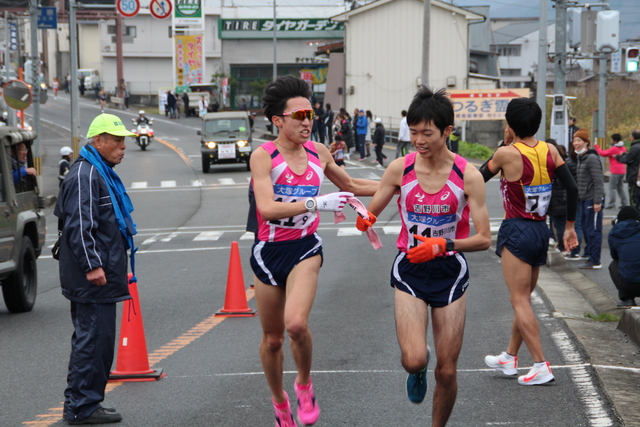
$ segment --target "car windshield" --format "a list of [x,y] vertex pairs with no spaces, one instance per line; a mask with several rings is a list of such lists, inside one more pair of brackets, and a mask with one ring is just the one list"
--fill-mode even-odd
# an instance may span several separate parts
[[233,132],[247,132],[247,123],[246,119],[240,118],[235,119],[229,119],[207,120],[205,121],[204,128],[205,133],[210,134],[215,134]]

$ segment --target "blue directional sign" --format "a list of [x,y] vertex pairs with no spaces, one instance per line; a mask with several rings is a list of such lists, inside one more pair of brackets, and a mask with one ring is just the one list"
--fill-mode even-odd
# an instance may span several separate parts
[[38,18],[37,25],[38,29],[57,29],[57,12],[55,7],[40,7],[38,10]]

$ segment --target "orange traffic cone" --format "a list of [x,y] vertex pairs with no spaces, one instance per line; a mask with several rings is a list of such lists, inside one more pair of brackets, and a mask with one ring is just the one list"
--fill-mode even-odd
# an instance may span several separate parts
[[238,243],[232,242],[228,274],[224,307],[214,314],[215,316],[236,317],[252,317],[256,315],[256,311],[252,310],[248,307],[240,257]]
[[116,364],[116,370],[111,372],[109,377],[109,381],[127,382],[142,381],[156,381],[165,376],[162,369],[150,369],[142,316],[136,283],[131,281],[132,276],[131,272],[128,276],[129,282],[129,290],[132,298],[124,302],[117,361]]

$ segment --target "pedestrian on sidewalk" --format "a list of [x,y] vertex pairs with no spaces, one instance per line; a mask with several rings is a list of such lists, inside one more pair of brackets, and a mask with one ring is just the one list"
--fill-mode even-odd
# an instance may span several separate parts
[[594,146],[597,153],[603,157],[609,157],[610,161],[609,170],[610,168],[609,185],[609,200],[605,209],[616,209],[616,191],[620,199],[620,208],[628,205],[627,194],[624,190],[624,183],[626,171],[626,165],[617,161],[616,156],[627,152],[626,148],[619,133],[615,133],[611,135],[611,147],[605,150],[601,149],[596,142]]
[[[125,137],[134,137],[117,116],[102,113],[92,121],[87,134],[89,142],[82,150],[62,184],[54,213],[62,223],[59,252],[60,279],[63,296],[70,300],[72,321],[74,329],[71,341],[71,354],[69,363],[63,413],[65,421],[72,425],[114,423],[123,419],[115,409],[101,406],[114,356],[116,329],[116,303],[129,299],[127,251],[133,249],[133,236],[136,232],[130,213],[134,210],[120,178],[112,169],[124,159]],[[131,254],[131,266],[135,265]]]
[[357,148],[359,152],[359,161],[364,161],[366,157],[366,136],[368,125],[364,110],[360,109],[358,115],[353,119],[356,120],[355,125],[356,132]]
[[[316,292],[319,271],[322,263],[322,240],[316,232],[320,222],[319,212],[337,212],[342,210],[349,196],[372,196],[380,184],[375,181],[352,178],[336,164],[326,146],[309,139],[315,114],[309,99],[312,94],[305,80],[289,75],[278,78],[264,89],[264,114],[279,130],[277,138],[258,147],[251,156],[250,214],[247,229],[255,232],[256,239],[252,250],[251,265],[254,275],[256,301],[263,333],[260,349],[260,357],[266,378],[271,391],[277,427],[296,427],[288,397],[283,386],[283,366],[285,331],[289,335],[291,349],[297,372],[294,387],[298,403],[297,414],[301,424],[312,425],[318,420],[320,413],[311,376],[312,338],[309,326],[309,317]],[[325,176],[339,188],[339,192],[319,195],[320,187]]]
[[609,266],[610,276],[618,291],[620,301],[618,307],[636,306],[635,297],[640,297],[640,261],[638,255],[640,252],[640,214],[636,208],[631,206],[622,207],[613,223],[614,225],[609,234],[608,239],[612,261]]
[[385,129],[381,118],[376,118],[374,122],[375,128],[372,139],[375,149],[376,156],[376,160],[378,163],[377,167],[384,168],[384,155],[382,151],[384,146],[385,140]]
[[[466,290],[469,284],[469,267],[462,252],[482,251],[489,248],[491,241],[488,213],[485,203],[485,186],[481,175],[475,166],[447,149],[446,140],[454,125],[454,109],[444,89],[435,92],[423,85],[415,96],[409,108],[407,119],[412,132],[411,141],[417,151],[392,162],[383,175],[379,189],[369,205],[368,219],[358,216],[356,226],[361,231],[366,231],[398,192],[398,208],[402,226],[396,245],[399,251],[395,258],[391,275],[391,286],[395,288],[395,318],[397,337],[401,352],[401,364],[408,373],[406,384],[408,399],[415,404],[423,402],[427,389],[427,367],[430,357],[427,336],[430,315],[437,359],[432,414],[432,426],[445,426],[451,414],[457,397],[457,363],[463,340],[466,308]],[[476,233],[470,237],[469,215],[471,215]]]
[[[566,216],[567,208],[566,191],[558,178],[553,181],[552,187],[551,198],[547,214],[549,218],[551,232],[556,244],[556,248],[558,252],[564,253],[565,251],[563,235],[566,225]],[[554,139],[548,139],[546,142],[556,147],[562,159],[566,161],[566,151],[565,147],[561,145],[559,146]]]
[[406,109],[401,111],[402,118],[400,122],[397,139],[396,159],[403,156],[407,155],[407,149],[411,142],[410,137],[409,128],[407,122],[407,113]]
[[367,131],[365,137],[366,158],[371,156],[370,148],[372,141],[372,137],[375,130],[375,124],[373,116],[371,110],[365,110],[365,114],[367,121]]
[[574,133],[573,146],[578,157],[577,178],[582,227],[585,243],[584,253],[590,257],[584,263],[579,265],[578,268],[585,269],[598,269],[602,268],[601,261],[602,234],[604,195],[604,179],[602,163],[596,151],[590,148],[589,132],[584,127]]
[[486,365],[513,377],[518,374],[517,354],[524,340],[535,364],[527,374],[518,378],[519,385],[534,385],[547,383],[554,380],[550,365],[545,357],[540,340],[538,323],[531,305],[531,296],[537,284],[540,267],[546,263],[549,238],[545,218],[550,201],[553,179],[560,179],[567,192],[567,218],[564,240],[565,248],[572,249],[577,243],[574,227],[577,202],[577,188],[570,171],[554,146],[535,139],[542,117],[541,108],[531,98],[515,98],[509,102],[505,115],[507,126],[504,131],[504,145],[498,148],[490,160],[480,168],[486,182],[501,171],[501,186],[505,215],[498,234],[496,252],[502,259],[502,269],[514,311],[514,320],[507,350],[496,356],[490,355],[485,357]]
[[628,152],[620,155],[616,156],[616,160],[627,165],[626,182],[628,183],[629,199],[629,203],[637,208],[640,208],[640,129],[637,129],[631,132],[632,141],[631,146]]

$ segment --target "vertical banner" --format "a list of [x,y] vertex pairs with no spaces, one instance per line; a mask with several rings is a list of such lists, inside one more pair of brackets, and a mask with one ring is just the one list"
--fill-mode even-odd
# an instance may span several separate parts
[[182,25],[193,26],[197,26],[202,27],[203,21],[203,16],[201,0],[175,0],[174,19],[174,25],[184,26]]
[[177,92],[182,92],[192,84],[203,83],[203,45],[202,36],[197,35],[193,36],[181,36],[175,35],[176,51],[176,89]]
[[308,83],[310,89],[313,89],[313,73],[308,71],[300,71],[300,78]]

